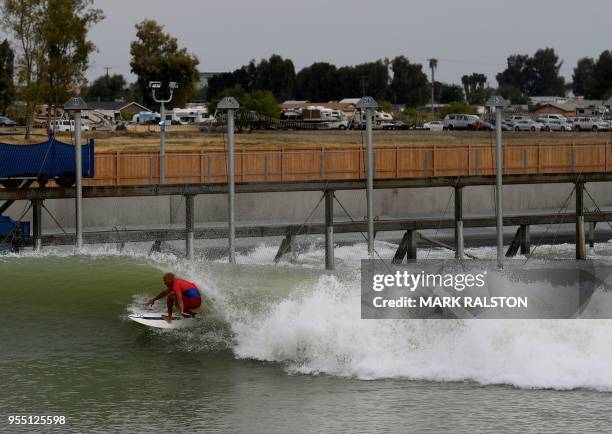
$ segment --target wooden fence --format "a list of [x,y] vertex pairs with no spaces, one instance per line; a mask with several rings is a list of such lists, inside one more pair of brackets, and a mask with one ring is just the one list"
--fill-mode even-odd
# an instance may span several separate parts
[[[240,149],[235,152],[235,176],[237,182],[272,182],[313,180],[364,179],[365,175],[365,148],[357,146],[338,148],[321,148],[264,150]],[[375,178],[409,178],[422,177],[487,175],[494,174],[495,160],[494,145],[452,145],[396,146],[382,145],[375,148]],[[612,144],[590,144],[504,145],[504,174],[517,174],[608,172],[612,167]],[[127,151],[123,152],[100,152],[95,155],[95,179],[84,181],[88,185],[127,185],[155,184],[159,182],[159,156],[157,152]],[[166,183],[226,183],[226,152],[205,150],[198,152],[167,152],[166,157]]]

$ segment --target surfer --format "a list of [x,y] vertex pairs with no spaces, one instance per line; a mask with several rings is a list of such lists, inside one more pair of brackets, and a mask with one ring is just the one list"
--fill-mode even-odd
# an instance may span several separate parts
[[179,307],[181,316],[188,318],[194,316],[193,310],[201,307],[201,295],[196,285],[188,281],[178,278],[172,273],[166,273],[163,277],[163,282],[166,288],[155,297],[147,302],[147,306],[152,306],[157,300],[167,297],[168,315],[163,315],[162,318],[169,323],[171,323],[173,310],[175,304]]

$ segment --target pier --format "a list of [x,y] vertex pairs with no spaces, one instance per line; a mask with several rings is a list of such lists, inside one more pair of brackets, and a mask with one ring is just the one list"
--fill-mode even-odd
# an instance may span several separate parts
[[[309,192],[320,192],[325,212],[324,223],[236,225],[236,237],[284,237],[277,259],[291,251],[296,235],[325,235],[326,268],[334,269],[334,234],[368,232],[367,221],[360,219],[334,219],[335,191],[365,190],[365,179],[346,179],[342,180],[316,180],[273,182],[239,182],[234,186],[239,200],[242,193]],[[228,187],[226,183],[192,184],[156,185],[115,185],[88,186],[83,188],[83,199],[130,197],[181,196],[185,197],[185,216],[184,229],[171,228],[103,231],[84,231],[83,242],[87,244],[185,240],[186,256],[193,257],[194,240],[227,238],[229,234],[227,227],[194,227],[194,198],[200,195],[228,194]],[[456,229],[454,246],[441,246],[454,250],[457,258],[463,258],[463,228],[495,227],[495,215],[465,217],[462,207],[463,192],[471,187],[495,185],[495,175],[474,175],[469,176],[434,176],[415,178],[375,179],[373,183],[374,190],[443,187],[454,189],[454,213],[436,218],[404,218],[375,220],[374,232],[403,231],[404,235],[393,260],[399,262],[416,259],[419,231],[431,229]],[[589,242],[593,242],[592,229],[595,223],[612,221],[612,211],[584,212],[584,194],[589,183],[612,182],[612,173],[604,172],[587,173],[509,174],[504,176],[504,185],[568,184],[573,186],[576,197],[576,209],[572,212],[534,212],[506,215],[503,220],[504,226],[517,226],[517,234],[507,253],[511,256],[520,250],[523,255],[530,252],[529,226],[575,223],[576,259],[586,259],[585,242],[585,224],[589,223]],[[30,201],[34,211],[32,238],[27,245],[38,248],[48,245],[66,245],[75,243],[75,234],[42,234],[40,221],[41,209],[46,200],[74,198],[75,188],[28,188],[16,190],[0,189],[0,199],[8,203],[12,201]]]

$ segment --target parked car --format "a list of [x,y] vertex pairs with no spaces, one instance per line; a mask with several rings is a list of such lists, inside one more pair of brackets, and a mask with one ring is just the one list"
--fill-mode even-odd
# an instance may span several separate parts
[[444,119],[444,128],[449,130],[458,129],[468,129],[470,125],[481,120],[478,116],[465,114],[448,114]]
[[[63,119],[52,122],[52,128],[56,133],[61,132],[74,132],[75,128],[75,124],[74,120]],[[81,124],[81,131],[89,131],[91,128],[86,124]]]
[[529,116],[521,115],[513,115],[508,119],[504,121],[512,124],[519,121],[525,120],[529,120],[533,119]]
[[7,117],[3,116],[0,116],[0,126],[5,127],[7,127],[16,126],[16,122]]
[[503,120],[501,124],[502,131],[512,131],[514,130],[514,126],[512,122]]
[[540,114],[537,118],[545,120],[543,119],[557,120],[565,122],[567,122],[567,118],[565,116],[558,114]]
[[431,121],[429,122],[428,122],[423,125],[423,129],[431,131],[443,131],[444,129],[444,122],[442,121]]
[[599,118],[589,117],[576,117],[573,124],[576,131],[609,131],[610,127],[609,123]]
[[542,127],[542,124],[531,119],[523,119],[525,120],[521,120],[514,122],[513,123],[513,127],[515,131],[541,131]]
[[479,131],[492,130],[495,128],[493,124],[489,121],[482,121],[478,119],[469,124],[468,127],[469,130]]
[[388,122],[383,122],[380,124],[380,128],[384,130],[409,130],[411,126],[406,124],[401,121],[386,121]]
[[570,123],[561,120],[550,118],[538,118],[535,120],[543,125],[542,129],[545,131],[571,131],[572,127]]

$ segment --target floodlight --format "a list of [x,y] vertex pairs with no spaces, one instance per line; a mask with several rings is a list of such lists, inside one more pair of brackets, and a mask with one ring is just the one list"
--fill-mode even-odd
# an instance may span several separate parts
[[171,89],[175,89],[179,87],[179,84],[176,82],[169,82],[169,88]]
[[149,84],[149,88],[154,89],[160,89],[162,85],[162,83],[158,81],[150,81]]

